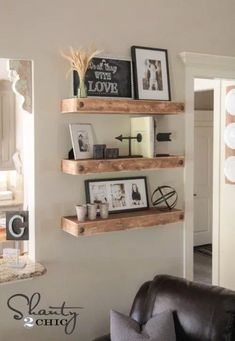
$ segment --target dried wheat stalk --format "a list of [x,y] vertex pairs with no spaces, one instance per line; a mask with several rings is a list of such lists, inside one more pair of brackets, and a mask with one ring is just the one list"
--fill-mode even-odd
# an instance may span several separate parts
[[70,54],[66,54],[61,51],[61,55],[70,62],[71,67],[68,71],[66,75],[67,78],[68,73],[69,73],[74,70],[78,73],[80,80],[84,79],[87,70],[90,62],[94,57],[102,52],[101,50],[98,50],[93,46],[90,47],[86,49],[82,48],[75,50],[71,47],[70,48]]

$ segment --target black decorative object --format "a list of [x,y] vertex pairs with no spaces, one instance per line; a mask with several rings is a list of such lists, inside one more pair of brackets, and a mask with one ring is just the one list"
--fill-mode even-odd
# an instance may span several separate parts
[[[87,70],[85,77],[85,82],[87,89],[87,95],[90,96],[113,97],[126,98],[132,98],[132,66],[131,60],[108,58],[93,58]],[[75,70],[73,73],[73,82],[74,96],[77,96],[77,91],[79,84],[79,79],[78,75]]]
[[156,157],[168,157],[171,155],[167,153],[162,153],[160,154],[156,154]]
[[105,158],[105,154],[106,144],[97,144],[93,145],[93,158],[96,159],[103,159]]
[[156,139],[158,142],[172,141],[171,138],[171,134],[173,133],[158,133]]
[[106,159],[117,159],[119,156],[119,148],[106,148],[105,155],[106,153],[105,157],[106,155]]
[[74,153],[73,148],[69,150],[68,155],[68,159],[70,160],[74,160]]
[[129,142],[129,155],[127,156],[132,157],[134,157],[131,154],[131,140],[133,140],[133,139],[140,143],[142,140],[142,135],[143,134],[139,133],[134,137],[128,136],[127,137],[123,137],[122,133],[121,135],[116,137],[115,139],[119,140],[121,142],[124,140],[128,140]]
[[169,186],[158,186],[154,191],[151,197],[151,201],[153,206],[158,208],[161,210],[169,210],[173,209],[176,205],[178,197],[177,193],[175,189]]

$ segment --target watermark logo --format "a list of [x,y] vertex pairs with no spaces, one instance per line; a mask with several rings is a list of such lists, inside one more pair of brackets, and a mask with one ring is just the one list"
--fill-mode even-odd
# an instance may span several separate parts
[[34,327],[34,319],[31,317],[27,317],[25,318],[24,319],[24,323],[25,321],[24,326],[25,328],[30,329],[33,327]]
[[[39,307],[41,297],[40,293],[36,292],[30,297],[23,294],[16,294],[12,296],[8,299],[7,304],[8,308],[14,312],[13,318],[16,320],[22,320],[24,328],[31,329],[36,326],[41,327],[54,327],[63,326],[65,334],[70,335],[74,332],[78,319],[80,315],[78,311],[84,308],[82,307],[76,307],[66,306],[65,300],[60,306],[48,306],[47,308]],[[19,305],[24,308],[20,309],[19,310],[18,306]]]

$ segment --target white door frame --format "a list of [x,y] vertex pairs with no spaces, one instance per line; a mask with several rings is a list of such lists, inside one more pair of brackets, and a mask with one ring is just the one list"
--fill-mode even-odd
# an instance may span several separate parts
[[221,144],[220,127],[220,120],[222,119],[220,113],[220,79],[235,79],[235,58],[231,57],[211,55],[187,52],[182,52],[180,56],[185,65],[185,156],[184,185],[185,209],[184,234],[184,277],[191,280],[193,279],[193,194],[194,186],[193,182],[194,174],[194,78],[201,78],[216,79],[215,88],[215,98],[214,119],[214,134],[213,177],[213,237],[212,235],[213,245],[212,276],[212,283],[216,285],[220,285],[220,255],[219,251],[220,245],[220,176],[221,171],[220,166],[220,148]]
[[[210,154],[207,155],[210,160],[210,164],[202,165],[202,161],[199,154],[196,156],[194,151],[194,173],[196,169],[200,171],[196,166],[195,162],[199,163],[200,168],[207,167],[208,181],[207,186],[204,188],[205,183],[203,186],[195,183],[195,179],[198,178],[195,173],[194,182],[194,246],[212,243],[212,209],[213,209],[212,205],[213,183],[212,184],[213,176],[213,139],[214,117],[213,110],[194,110],[194,148],[195,150],[195,141],[199,142],[201,138],[200,134],[202,134],[206,129],[206,138],[210,137],[209,138],[208,143],[208,152],[210,149]],[[209,210],[207,210],[207,219],[204,225],[195,226],[195,223],[197,220],[195,216],[196,212],[200,217],[200,210],[196,209],[197,205],[197,200],[199,203],[201,198],[205,199],[205,195],[207,195],[208,205]],[[196,227],[204,228],[204,230],[195,230]],[[213,80],[213,88],[215,82],[217,82]],[[200,149],[199,153],[203,153]],[[202,191],[206,190],[202,195]],[[197,139],[195,135],[199,133],[197,136]]]

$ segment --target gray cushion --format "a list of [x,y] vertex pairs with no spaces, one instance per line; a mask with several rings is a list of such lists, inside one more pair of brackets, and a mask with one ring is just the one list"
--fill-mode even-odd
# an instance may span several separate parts
[[172,312],[168,311],[163,312],[152,317],[145,325],[141,326],[133,319],[115,311],[111,311],[110,315],[111,337],[111,341],[167,341],[176,341],[174,322]]

